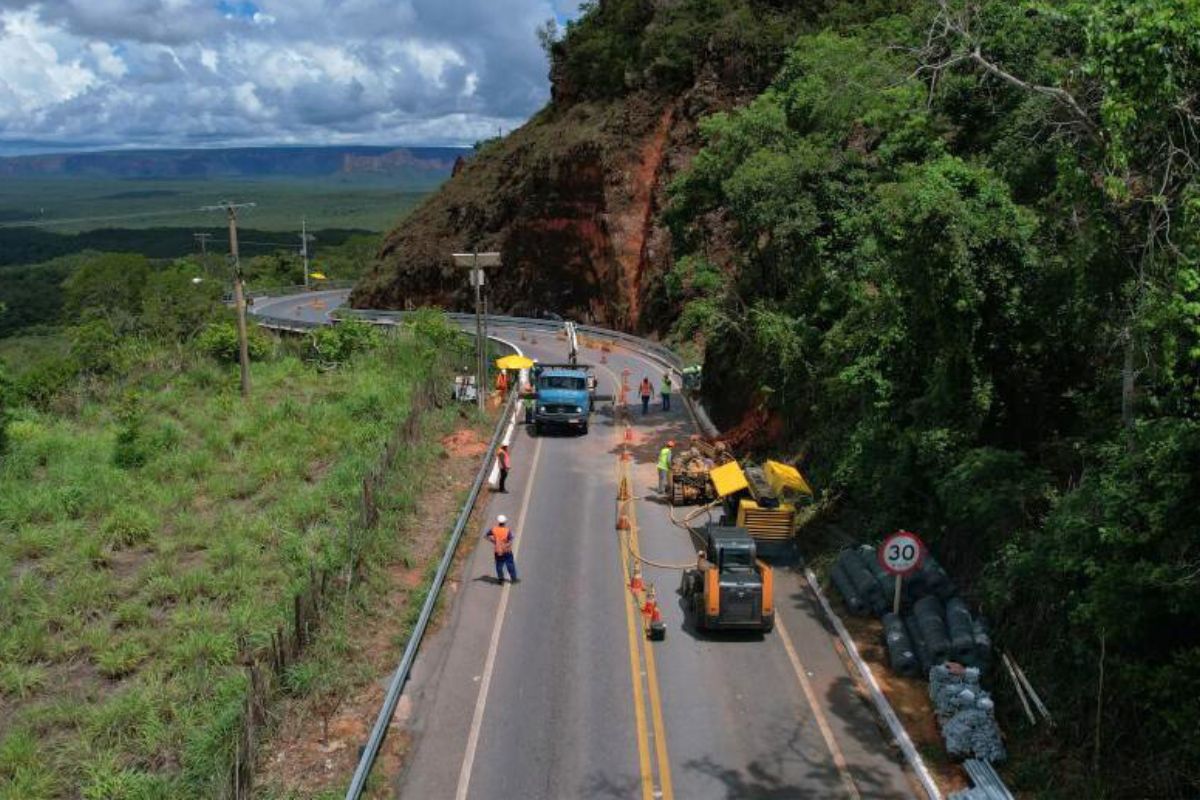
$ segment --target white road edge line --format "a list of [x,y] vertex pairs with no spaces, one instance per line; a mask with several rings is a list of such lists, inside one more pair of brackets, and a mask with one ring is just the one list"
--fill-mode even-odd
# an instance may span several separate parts
[[[521,406],[519,402],[514,412],[513,420],[510,424],[502,440],[503,445],[510,445],[515,429],[516,422],[521,410]],[[524,353],[520,347],[514,343],[496,336],[489,336],[488,338],[492,339],[513,349],[516,354],[524,357]],[[499,469],[497,460],[493,465],[487,482],[490,487],[494,487],[498,486],[498,477]]]
[[865,685],[866,684],[877,711],[884,720],[921,785],[930,800],[942,800],[942,794],[907,732],[880,687],[869,667],[862,658],[853,639],[823,593],[815,574],[806,567],[805,576],[810,587],[816,596],[824,612],[833,625]]
[[[491,636],[478,696],[470,727],[466,749],[457,784],[456,800],[465,800],[467,796],[485,708],[510,592],[511,584],[503,588]],[[534,484],[542,439],[537,439],[529,473],[515,527],[520,534],[514,543],[513,554],[515,558],[527,533],[522,527]],[[515,411],[506,434],[506,441],[515,428],[517,414]]]
[[834,736],[827,719],[820,707],[819,701],[791,639],[780,616],[776,613],[775,630],[782,643],[818,725],[821,734],[850,797],[859,800],[861,795],[851,775],[845,758]]

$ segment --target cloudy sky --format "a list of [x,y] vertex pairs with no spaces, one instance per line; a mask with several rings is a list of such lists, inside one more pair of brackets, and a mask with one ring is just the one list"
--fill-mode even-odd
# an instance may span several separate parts
[[548,98],[547,64],[534,29],[548,18],[569,19],[577,13],[579,0],[148,0],[0,0],[0,154],[95,146],[198,146],[281,144],[468,144],[520,124]]

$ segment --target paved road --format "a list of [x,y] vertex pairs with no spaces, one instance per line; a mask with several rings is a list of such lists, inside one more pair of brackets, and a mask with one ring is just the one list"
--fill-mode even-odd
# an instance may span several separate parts
[[256,298],[250,309],[251,315],[277,317],[301,322],[322,323],[327,322],[329,312],[345,303],[349,296],[351,290],[330,290],[278,297]]
[[[415,744],[396,791],[403,798],[806,798],[912,798],[913,786],[871,710],[858,695],[817,606],[798,572],[779,570],[776,583],[777,627],[770,635],[703,636],[691,629],[675,594],[679,572],[647,567],[646,579],[657,584],[668,630],[665,642],[645,642],[626,584],[628,553],[615,530],[615,501],[624,427],[606,410],[594,419],[588,437],[537,437],[519,425],[513,440],[509,493],[489,497],[488,519],[505,512],[515,524],[519,585],[496,585],[489,545],[482,538],[449,591],[454,600],[444,625],[421,649],[402,705]],[[645,559],[682,564],[695,559],[694,545],[655,496],[655,455],[665,437],[684,439],[694,429],[684,410],[633,417],[632,480],[638,545]],[[631,370],[631,386],[647,373],[657,386],[663,370],[633,353],[617,351],[600,368],[601,390],[614,389],[624,368]],[[550,336],[522,342],[518,331],[495,331],[543,361],[563,360],[564,344]]]

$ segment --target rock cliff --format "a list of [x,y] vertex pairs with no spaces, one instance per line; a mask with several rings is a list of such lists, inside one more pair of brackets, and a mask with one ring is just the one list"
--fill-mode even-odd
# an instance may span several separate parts
[[[748,66],[747,53],[730,38],[702,31],[703,46],[691,52],[686,80],[665,88],[651,70],[631,76],[627,68],[621,90],[601,98],[587,82],[592,64],[570,70],[571,34],[554,49],[551,103],[522,127],[502,139],[486,143],[455,175],[386,237],[376,265],[357,285],[350,302],[356,307],[401,308],[432,304],[451,310],[469,310],[474,300],[465,275],[451,264],[450,253],[474,249],[501,251],[503,266],[490,275],[490,309],[497,312],[530,315],[547,312],[633,331],[662,330],[672,316],[661,295],[662,278],[672,260],[670,235],[658,219],[670,180],[686,167],[700,145],[697,124],[703,116],[738,105],[756,96],[775,69],[772,52]],[[649,22],[633,36],[653,31],[663,8],[646,6]]]

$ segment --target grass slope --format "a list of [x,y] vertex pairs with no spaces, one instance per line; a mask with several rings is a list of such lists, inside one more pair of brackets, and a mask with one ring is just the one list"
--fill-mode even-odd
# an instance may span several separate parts
[[[11,447],[0,463],[0,798],[74,797],[95,798],[213,797],[222,785],[244,696],[244,670],[234,662],[241,649],[259,647],[288,616],[290,599],[313,564],[336,564],[345,557],[346,529],[356,510],[360,482],[390,432],[406,412],[407,396],[426,370],[414,342],[395,338],[334,373],[319,373],[291,354],[254,366],[255,398],[246,404],[237,395],[234,373],[205,359],[149,346],[140,368],[117,385],[96,384],[63,415],[21,409],[10,427]],[[377,538],[368,544],[368,559],[403,558],[406,544],[386,534],[414,503],[402,484],[387,498]],[[122,434],[134,409],[141,418],[137,439],[144,465],[132,468]],[[433,447],[402,452],[397,470],[413,470],[434,458]]]

